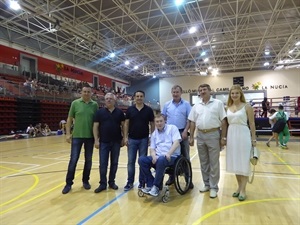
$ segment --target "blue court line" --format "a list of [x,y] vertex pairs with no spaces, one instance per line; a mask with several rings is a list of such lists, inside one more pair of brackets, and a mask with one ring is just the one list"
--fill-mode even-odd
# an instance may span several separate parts
[[124,192],[108,202],[104,205],[88,216],[77,224],[78,225],[82,225],[84,224],[98,214],[103,210],[113,203],[114,202],[120,198],[124,195],[127,194],[128,190],[127,192]]

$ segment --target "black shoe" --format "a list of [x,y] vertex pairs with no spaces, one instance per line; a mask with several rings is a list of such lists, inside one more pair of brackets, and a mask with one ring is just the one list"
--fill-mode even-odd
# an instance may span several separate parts
[[194,188],[194,184],[191,182],[189,186],[189,189],[193,189]]
[[90,186],[89,182],[84,182],[83,185],[84,189],[88,190],[91,189],[91,184]]
[[124,186],[124,191],[128,191],[132,189],[133,188],[133,184],[131,183],[127,183],[125,187]]
[[168,186],[173,184],[174,182],[174,177],[173,176],[169,176],[169,178],[165,184],[165,185],[169,185]]
[[145,183],[139,183],[138,188],[139,190],[144,188],[145,187]]
[[111,189],[116,190],[118,189],[118,186],[114,183],[112,184],[109,185],[109,186]]
[[71,185],[67,185],[63,188],[62,193],[62,194],[66,194],[69,193],[70,189],[71,191]]
[[104,190],[106,190],[106,186],[102,185],[98,185],[100,186],[98,188],[94,190],[94,193],[98,193]]

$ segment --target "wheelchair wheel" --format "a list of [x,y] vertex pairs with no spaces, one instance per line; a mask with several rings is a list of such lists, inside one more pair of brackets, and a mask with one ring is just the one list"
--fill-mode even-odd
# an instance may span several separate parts
[[191,165],[189,161],[189,160],[184,157],[179,157],[177,161],[176,159],[174,170],[174,174],[175,182],[174,180],[175,187],[178,193],[182,195],[186,193],[189,190],[191,182],[192,182],[192,172]]
[[169,195],[169,189],[166,189],[166,190],[163,196],[162,195],[162,200],[165,204],[166,203],[169,201],[169,197],[170,193]]
[[139,198],[140,197],[144,197],[145,193],[141,190],[139,188],[138,193]]

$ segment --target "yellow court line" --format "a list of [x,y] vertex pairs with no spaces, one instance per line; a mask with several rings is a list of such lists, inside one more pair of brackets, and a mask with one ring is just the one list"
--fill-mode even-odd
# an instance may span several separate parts
[[199,224],[208,218],[220,212],[234,207],[248,204],[259,203],[265,202],[280,201],[300,201],[300,198],[276,198],[272,199],[269,199],[253,200],[242,202],[237,203],[230,205],[225,206],[217,209],[206,214],[193,223],[193,225],[197,225]]
[[25,171],[17,170],[3,166],[0,166],[0,168],[2,168],[8,170],[15,171],[13,172],[23,173],[33,176],[35,180],[33,185],[31,187],[21,194],[12,199],[1,204],[0,203],[0,207],[1,207],[10,203],[17,200],[18,199],[22,197],[31,191],[36,187],[39,182],[39,180],[38,176],[32,173]]
[[297,175],[298,178],[300,178],[300,175],[298,175],[298,172],[293,169],[290,165],[288,165],[286,161],[283,160],[285,159],[283,159],[276,153],[269,148],[267,149],[281,162],[294,174]]
[[[247,201],[245,202],[241,202],[226,206],[222,207],[208,213],[201,217],[195,222],[192,224],[195,225],[199,224],[208,218],[224,210],[238,206],[248,204],[263,202],[272,201],[286,201],[290,200],[295,201],[299,201],[300,199],[300,198],[274,198],[276,199],[271,199],[253,200]],[[294,174],[299,178],[298,172],[294,170],[291,166],[287,164],[287,162],[283,159],[276,153],[269,148],[267,149],[281,162]]]
[[[60,187],[64,185],[65,183],[66,182],[62,183],[58,185],[53,188],[52,188],[45,192],[43,192],[40,194],[27,200],[20,203],[12,207],[2,211],[0,211],[0,215],[1,215],[8,212],[21,206],[31,202],[34,200],[35,200],[43,196]],[[83,171],[82,171],[76,175],[74,176],[76,177],[83,173]]]

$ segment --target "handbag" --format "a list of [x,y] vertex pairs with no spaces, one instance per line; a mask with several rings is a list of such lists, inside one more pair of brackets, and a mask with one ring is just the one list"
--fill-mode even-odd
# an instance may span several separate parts
[[250,161],[253,166],[257,165],[257,162],[260,156],[260,152],[256,147],[252,147],[251,149],[250,156]]
[[248,183],[251,183],[249,184],[253,183],[255,172],[255,167],[257,164],[258,160],[260,156],[260,152],[256,147],[252,147],[250,153],[250,162],[253,166],[252,172],[250,177],[249,178]]

